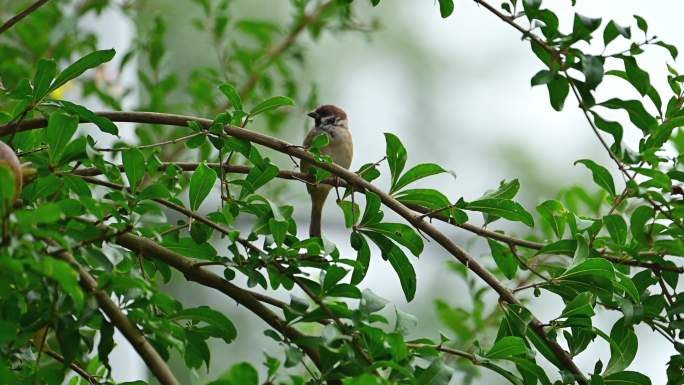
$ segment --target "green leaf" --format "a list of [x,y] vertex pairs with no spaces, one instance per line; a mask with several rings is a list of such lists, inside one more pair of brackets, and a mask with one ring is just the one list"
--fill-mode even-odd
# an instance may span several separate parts
[[627,238],[627,225],[625,221],[621,215],[614,214],[605,216],[603,218],[603,222],[612,240],[616,243],[620,245],[625,245]]
[[126,174],[132,191],[136,193],[137,188],[145,173],[146,168],[145,165],[145,159],[143,154],[138,148],[131,148],[122,152],[122,160],[124,168]]
[[114,135],[118,135],[118,128],[110,119],[96,114],[88,109],[80,105],[64,100],[55,101],[56,104],[61,105],[63,110],[73,115],[76,115],[84,121],[91,122],[100,128],[101,131]]
[[362,218],[360,224],[363,225],[379,222],[382,217],[382,213],[380,210],[381,201],[378,195],[370,191],[366,191],[366,204]]
[[501,181],[499,187],[495,190],[491,190],[486,192],[480,199],[490,198],[509,199],[513,199],[517,194],[520,188],[520,184],[517,178],[507,182],[504,180]]
[[454,9],[454,5],[453,0],[439,0],[440,14],[442,18],[446,18],[451,15]]
[[530,227],[534,227],[534,220],[531,214],[524,209],[519,203],[506,199],[482,199],[468,203],[465,208],[466,210],[477,211],[497,216],[513,221],[521,222]]
[[510,279],[514,278],[518,267],[518,264],[511,249],[498,242],[491,239],[487,239],[494,261],[506,278]]
[[662,41],[658,41],[653,44],[655,44],[666,49],[670,54],[673,60],[676,60],[678,55],[678,50],[676,46],[669,44],[666,43]]
[[216,331],[220,332],[219,336],[227,343],[231,343],[237,336],[237,332],[232,322],[222,313],[212,309],[207,306],[199,306],[201,307],[190,308],[182,310],[171,315],[168,319],[175,320],[190,320],[196,323],[203,322],[215,328]]
[[646,376],[640,373],[631,371],[622,371],[624,372],[615,373],[604,377],[603,379],[605,385],[652,385],[651,380]]
[[33,81],[33,102],[36,103],[47,95],[49,87],[56,73],[56,65],[53,59],[40,59],[37,65],[37,69]]
[[407,151],[397,136],[390,133],[385,133],[386,147],[386,154],[391,174],[391,186],[394,188],[405,165],[407,158]]
[[616,98],[613,98],[599,104],[600,105],[612,109],[623,109],[627,112],[632,122],[645,133],[651,133],[657,125],[657,120],[648,113],[641,102],[637,100],[624,100]]
[[550,83],[553,80],[554,76],[553,72],[543,69],[545,70],[541,70],[534,75],[531,79],[531,86],[534,86],[546,84]]
[[377,223],[373,224],[364,225],[363,230],[371,230],[382,234],[408,248],[415,256],[419,256],[423,250],[424,244],[422,239],[412,227],[401,223]]
[[582,71],[585,76],[585,84],[589,89],[593,89],[597,87],[601,82],[604,75],[603,58],[599,56],[593,56],[589,55],[587,56],[582,56],[581,65],[582,63]]
[[594,309],[595,303],[595,299],[592,293],[588,292],[583,292],[578,295],[568,303],[566,305],[562,313],[559,318],[566,318],[576,316],[584,316],[591,317],[595,314]]
[[109,61],[115,56],[115,49],[110,49],[108,50],[102,50],[93,52],[81,58],[63,70],[56,78],[48,90],[50,92],[60,87],[70,80],[79,76],[87,70],[98,66]]
[[350,237],[350,242],[357,252],[357,256],[356,260],[357,264],[354,269],[350,282],[355,285],[361,282],[365,276],[368,270],[370,262],[370,250],[367,240],[358,232],[353,232]]
[[562,238],[565,228],[566,221],[565,216],[566,211],[565,208],[559,200],[548,200],[538,205],[536,208],[543,220],[549,224],[554,233],[558,238]]
[[416,274],[412,265],[402,250],[389,239],[383,235],[373,232],[366,232],[365,235],[369,238],[380,248],[382,257],[389,261],[399,278],[401,286],[406,298],[409,302],[414,298],[416,289]]
[[225,83],[219,86],[220,91],[227,97],[231,105],[234,109],[238,111],[242,111],[243,107],[239,93],[233,85],[228,83]]
[[648,30],[648,25],[645,19],[640,16],[636,15],[633,15],[633,16],[636,20],[638,28],[644,32],[644,34],[646,34]]
[[636,208],[632,214],[630,220],[630,230],[635,240],[640,243],[646,245],[650,244],[650,238],[651,240],[650,231],[645,230],[645,226],[651,221],[655,214],[654,209],[650,206],[641,206]]
[[45,256],[41,260],[39,268],[41,273],[57,282],[62,288],[73,300],[78,308],[82,308],[83,306],[85,297],[80,287],[78,273],[68,263],[49,256]]
[[259,378],[258,373],[250,363],[242,362],[232,366],[230,370],[222,375],[216,380],[206,384],[207,385],[259,385]]
[[253,108],[249,113],[250,116],[254,116],[268,111],[276,109],[283,106],[291,105],[295,105],[295,102],[291,98],[283,96],[275,96],[263,101]]
[[426,163],[417,165],[410,169],[399,178],[393,188],[390,193],[397,191],[406,186],[416,181],[429,176],[438,174],[446,172],[442,167],[436,164],[432,163]]
[[177,241],[169,239],[165,239],[162,243],[163,246],[177,253],[188,257],[205,260],[212,260],[216,257],[217,253],[216,249],[207,242],[199,244],[189,237],[183,237]]
[[636,355],[638,347],[638,340],[632,326],[625,325],[625,319],[621,317],[613,326],[610,333],[610,337],[614,344],[610,343],[611,351],[611,357],[606,368],[605,373],[606,375],[619,372],[628,367],[632,362]]
[[630,27],[623,27],[619,25],[612,20],[607,23],[603,33],[604,46],[606,46],[615,39],[618,35],[622,35],[624,38],[629,39],[631,38],[631,32]]
[[648,73],[639,67],[635,58],[631,56],[623,56],[622,59],[624,64],[625,72],[627,76],[628,80],[637,90],[642,96],[646,95],[650,88],[651,88],[650,77]]
[[569,93],[569,84],[568,79],[560,75],[556,74],[553,79],[549,82],[547,84],[549,95],[549,100],[552,107],[557,111],[562,111],[564,103]]
[[56,112],[50,115],[45,133],[45,140],[49,147],[50,162],[54,164],[58,163],[67,145],[77,129],[78,123],[78,118],[58,112]]
[[344,200],[338,202],[338,206],[342,209],[344,217],[345,223],[345,228],[352,228],[359,221],[360,217],[360,209],[358,205],[349,201]]
[[528,350],[523,339],[521,337],[513,336],[506,336],[496,341],[494,345],[484,356],[490,359],[505,359],[525,354]]
[[615,197],[616,195],[615,187],[613,179],[609,171],[595,162],[589,159],[584,159],[574,162],[575,165],[579,163],[584,165],[592,172],[592,176],[595,183],[609,193],[611,197]]
[[216,172],[212,169],[208,167],[205,163],[201,163],[192,175],[189,186],[189,193],[190,207],[192,211],[196,211],[204,200],[206,198],[213,188],[217,178]]
[[416,385],[447,385],[449,384],[454,373],[454,370],[444,364],[442,359],[438,358],[433,360],[427,368],[420,371],[416,370]]

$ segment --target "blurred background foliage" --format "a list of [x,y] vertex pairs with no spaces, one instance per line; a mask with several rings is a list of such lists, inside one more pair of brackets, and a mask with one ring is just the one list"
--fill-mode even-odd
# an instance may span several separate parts
[[[54,98],[76,99],[93,109],[157,111],[211,117],[226,108],[227,102],[215,84],[232,83],[242,93],[243,104],[252,106],[271,95],[286,95],[297,101],[295,107],[260,116],[250,127],[298,144],[309,125],[304,114],[320,103],[338,104],[348,111],[355,142],[354,167],[382,158],[382,132],[390,131],[401,137],[413,163],[437,162],[453,173],[436,177],[430,184],[451,198],[474,199],[504,179],[518,178],[523,186],[519,199],[527,208],[560,194],[569,209],[593,215],[600,192],[573,188],[577,183],[591,183],[587,171],[571,162],[585,157],[609,163],[573,104],[562,113],[550,110],[543,88],[530,89],[529,79],[537,70],[536,58],[507,27],[470,2],[459,1],[453,17],[442,21],[434,1],[384,1],[374,10],[368,2],[356,1],[349,7],[335,7],[332,2],[300,0],[149,0],[127,1],[85,0],[77,1],[51,1],[0,38],[0,80],[4,89],[15,89],[22,78],[30,78],[39,58],[53,57],[60,68],[91,50],[116,47],[116,59],[55,91]],[[489,316],[497,299],[464,273],[462,267],[448,261],[434,245],[428,245],[424,257],[415,263],[420,278],[416,302],[406,304],[398,283],[387,265],[374,263],[364,284],[410,313],[420,315],[416,335],[438,338],[440,330],[466,344],[495,337],[493,327],[489,336],[478,333],[495,324]],[[181,383],[203,383],[239,361],[260,362],[269,342],[256,318],[225,299],[199,287],[172,284],[164,289],[187,305],[205,304],[230,314],[241,333],[234,344],[212,343],[212,367],[179,375]],[[633,12],[646,15],[658,35],[677,45],[684,42],[674,17],[684,11],[680,2],[659,2],[658,8],[635,1],[604,1],[600,4],[579,0],[578,13],[628,20]],[[302,185],[275,182],[263,193],[279,203],[295,204],[295,217],[305,221],[308,211],[307,196]],[[121,142],[153,143],[185,131],[159,125],[120,125]],[[646,339],[634,366],[653,377],[653,383],[664,383],[661,365],[672,352],[656,352]],[[113,358],[114,373],[122,380],[138,378],[142,367],[131,362],[124,340]],[[161,160],[201,160],[211,150],[207,140],[191,153],[182,144],[165,148]],[[347,236],[337,207],[329,203],[326,225],[331,239],[342,245]],[[495,269],[487,244],[461,232],[455,238]],[[563,303],[544,294],[534,300],[540,319],[558,313]],[[5,20],[25,6],[24,0],[0,0],[0,20]],[[664,78],[667,52],[652,53],[653,79]],[[591,363],[597,355],[606,355],[609,349],[601,344],[578,358]],[[556,9],[563,25],[572,23],[569,0]],[[294,168],[286,155],[268,153],[282,169]],[[501,379],[485,374],[474,383],[500,383]],[[616,82],[608,84],[606,93],[619,91],[627,87]],[[464,365],[464,378],[474,376],[472,367]],[[611,325],[614,319],[607,317],[598,324]],[[518,226],[502,226],[515,235]],[[96,138],[106,144],[111,137]]]

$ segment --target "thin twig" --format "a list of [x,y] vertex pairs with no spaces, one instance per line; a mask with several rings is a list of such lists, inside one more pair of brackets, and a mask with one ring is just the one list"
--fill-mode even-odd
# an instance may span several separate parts
[[0,28],[0,34],[1,34],[9,29],[18,22],[36,10],[49,1],[50,0],[38,0],[23,11],[6,21]]

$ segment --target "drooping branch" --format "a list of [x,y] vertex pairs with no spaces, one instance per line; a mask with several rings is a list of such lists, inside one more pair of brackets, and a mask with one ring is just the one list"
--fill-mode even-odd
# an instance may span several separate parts
[[[416,228],[433,239],[455,258],[488,284],[499,295],[501,300],[508,303],[522,305],[510,290],[463,248],[453,242],[430,223],[424,221],[422,216],[405,206],[395,198],[374,185],[368,182],[355,173],[337,165],[317,161],[309,152],[304,149],[286,142],[257,132],[234,126],[226,125],[224,129],[224,134],[259,144],[277,151],[306,161],[328,171],[357,188],[362,188],[378,195],[384,205],[399,215]],[[101,112],[97,114],[106,117],[114,121],[125,122],[164,124],[186,127],[189,121],[193,121],[208,129],[213,124],[212,120],[181,115],[147,112]],[[546,344],[558,360],[560,368],[572,372],[580,383],[587,382],[581,370],[577,367],[568,353],[553,339],[547,335],[543,323],[536,318],[532,318],[530,325],[532,329]],[[22,122],[17,126],[19,130],[42,127],[48,122],[44,119],[33,119]],[[0,135],[7,128],[1,127]]]
[[1,34],[9,29],[21,20],[42,6],[50,0],[38,0],[23,11],[9,19],[0,27],[0,34]]
[[94,295],[100,307],[110,320],[113,325],[119,330],[135,349],[151,371],[162,385],[181,385],[175,377],[166,363],[154,348],[147,340],[142,332],[128,318],[106,293],[98,289],[98,282],[86,269],[82,267],[70,253],[63,251],[56,254],[57,257],[68,263],[77,269],[80,279],[80,283],[84,290]]
[[116,237],[115,242],[127,249],[146,258],[154,258],[182,272],[186,279],[215,289],[230,297],[240,304],[248,309],[302,349],[318,368],[322,367],[317,351],[306,344],[297,344],[305,336],[288,324],[260,302],[252,293],[237,286],[217,275],[196,265],[191,259],[182,256],[160,245],[149,239],[137,236],[129,233],[125,233]]

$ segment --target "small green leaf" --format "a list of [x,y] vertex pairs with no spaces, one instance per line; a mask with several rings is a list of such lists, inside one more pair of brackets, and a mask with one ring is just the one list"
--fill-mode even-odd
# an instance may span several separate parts
[[640,101],[636,100],[625,100],[614,98],[598,104],[611,109],[623,109],[627,112],[632,122],[645,133],[651,133],[657,125],[657,120],[652,116],[648,112]]
[[523,339],[521,337],[513,336],[506,336],[496,341],[494,345],[484,356],[490,359],[505,359],[525,354],[528,350]]
[[562,238],[565,228],[566,222],[565,215],[566,211],[565,208],[559,200],[548,200],[538,205],[536,208],[544,221],[549,224],[554,233],[558,238]]
[[216,331],[220,333],[219,336],[227,343],[231,342],[237,337],[237,332],[232,322],[222,313],[206,306],[199,306],[201,307],[190,308],[182,310],[171,315],[168,319],[175,320],[190,320],[196,323],[201,322],[205,323],[213,327]]
[[650,81],[650,77],[648,73],[639,67],[635,58],[631,56],[623,56],[622,58],[626,74],[629,82],[636,88],[639,93],[643,96],[648,92],[651,87]]
[[402,250],[386,237],[378,233],[372,232],[366,232],[365,235],[369,238],[380,248],[382,257],[389,261],[399,278],[401,286],[406,298],[409,302],[414,298],[416,290],[416,273],[411,263]]
[[364,236],[357,232],[351,232],[350,241],[354,249],[357,250],[357,256],[356,260],[357,264],[354,269],[351,279],[352,284],[356,285],[362,281],[368,270],[370,262],[370,249],[367,241]]
[[604,75],[603,58],[599,56],[593,56],[589,55],[587,56],[582,56],[581,65],[582,63],[582,71],[585,76],[585,84],[589,89],[593,89],[597,87],[601,82]]
[[432,163],[425,163],[417,165],[410,169],[399,178],[393,188],[390,193],[397,191],[411,183],[429,176],[438,174],[446,172],[442,167],[436,164]]
[[627,238],[627,225],[625,221],[621,215],[614,214],[605,216],[603,218],[603,222],[612,240],[616,243],[620,245],[625,245]]
[[217,254],[216,249],[207,242],[199,244],[189,237],[184,237],[176,241],[169,239],[165,239],[162,243],[163,246],[177,253],[188,257],[205,260],[211,260],[215,258]]
[[275,96],[263,101],[253,108],[249,113],[250,116],[254,116],[268,111],[276,109],[283,106],[291,105],[295,105],[295,102],[291,98],[283,96]]
[[606,375],[619,372],[627,368],[633,361],[636,355],[638,348],[638,340],[632,325],[625,325],[625,318],[620,318],[613,326],[610,333],[610,338],[614,343],[610,343],[611,353],[611,358],[607,365],[605,372]]
[[634,210],[631,216],[630,223],[630,230],[634,239],[638,242],[646,245],[650,244],[650,232],[644,227],[651,221],[655,214],[653,208],[649,206],[640,206]]
[[33,81],[33,102],[36,103],[48,94],[48,90],[53,79],[56,73],[56,65],[53,59],[40,59],[37,65],[37,69]]
[[420,255],[424,247],[423,240],[411,226],[399,223],[377,223],[373,224],[364,225],[363,230],[371,230],[382,234],[406,247],[416,256]]
[[81,58],[63,70],[57,77],[49,88],[48,93],[60,87],[70,80],[79,76],[87,70],[98,66],[109,61],[115,56],[115,49],[110,49],[108,50],[102,50],[93,52]]
[[407,151],[397,136],[390,133],[385,133],[386,147],[386,153],[391,174],[391,181],[392,188],[394,188],[405,165],[407,158]]
[[128,178],[129,184],[133,192],[137,192],[137,187],[144,176],[146,168],[145,165],[145,159],[143,154],[138,148],[131,148],[122,152],[122,160],[125,172]]
[[465,208],[466,210],[477,211],[514,221],[521,222],[530,227],[534,227],[534,220],[531,214],[524,209],[519,203],[506,199],[482,199],[468,203]]
[[591,317],[595,314],[594,309],[595,303],[595,299],[591,292],[583,292],[578,295],[571,301],[566,305],[560,317],[558,318],[566,318],[576,316],[584,316]]
[[640,373],[632,371],[624,371],[622,372],[614,373],[603,378],[605,385],[652,385],[651,380],[646,376]]
[[609,171],[595,162],[589,159],[584,159],[574,162],[575,165],[579,163],[584,165],[592,172],[592,176],[595,183],[609,193],[611,197],[615,197],[616,195],[615,187],[613,179]]
[[76,117],[58,112],[56,112],[50,115],[45,133],[45,140],[49,147],[50,162],[54,164],[58,163],[68,144],[71,138],[77,130],[78,120]]
[[217,178],[216,172],[212,169],[208,167],[205,163],[201,163],[192,175],[189,186],[189,193],[190,207],[192,211],[196,211],[204,200],[206,198],[213,188]]
[[549,94],[549,98],[551,106],[557,111],[562,111],[565,100],[569,93],[569,84],[568,79],[562,76],[557,74],[551,81],[547,83],[547,86]]
[[636,15],[633,15],[633,16],[636,20],[638,28],[644,32],[644,34],[647,34],[648,29],[648,25],[645,19],[640,16]]
[[61,105],[63,110],[71,114],[76,115],[84,121],[91,122],[100,128],[101,131],[114,135],[118,135],[118,128],[110,119],[96,114],[88,109],[80,105],[64,100],[59,100],[54,103]]
[[233,85],[228,83],[225,83],[219,86],[220,91],[227,97],[231,105],[234,109],[238,111],[242,111],[243,107],[239,93]]
[[678,55],[678,50],[676,46],[669,44],[666,43],[662,41],[658,41],[653,44],[655,44],[666,49],[670,54],[673,60],[676,60]]
[[370,191],[366,191],[366,204],[362,218],[360,224],[363,225],[379,222],[382,217],[382,213],[380,210],[381,201],[378,195]]
[[442,18],[446,18],[451,15],[454,9],[454,5],[453,0],[439,0],[440,14]]
[[531,79],[531,86],[543,85],[549,83],[553,80],[554,76],[553,72],[552,72],[548,70],[541,70],[535,74]]
[[618,35],[622,35],[624,38],[629,39],[631,38],[631,32],[630,27],[623,27],[619,25],[612,20],[607,23],[603,33],[604,46],[606,46],[615,39]]
[[510,279],[514,278],[518,267],[518,263],[515,258],[511,249],[492,239],[487,239],[494,261],[506,278]]

